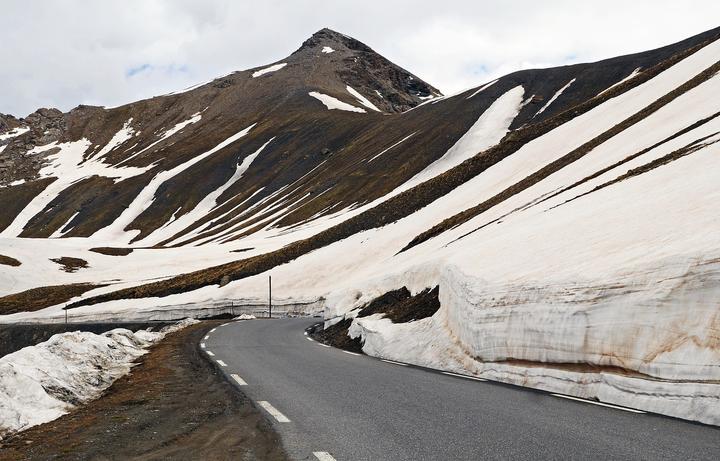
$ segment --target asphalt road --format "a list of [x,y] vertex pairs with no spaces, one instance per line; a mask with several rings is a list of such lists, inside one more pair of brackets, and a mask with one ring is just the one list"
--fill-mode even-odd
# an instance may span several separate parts
[[256,320],[230,323],[211,332],[203,344],[230,379],[266,414],[280,434],[286,449],[293,459],[350,460],[415,460],[546,459],[684,459],[720,459],[720,429],[651,414],[630,412],[562,398],[545,393],[493,382],[483,382],[408,366],[403,366],[323,346],[305,337],[304,330],[319,319]]

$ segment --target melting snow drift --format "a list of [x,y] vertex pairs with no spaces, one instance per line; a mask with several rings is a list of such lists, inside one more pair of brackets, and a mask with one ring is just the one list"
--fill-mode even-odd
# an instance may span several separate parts
[[99,335],[88,332],[70,332],[55,335],[45,342],[25,348],[0,358],[0,440],[5,436],[55,419],[67,413],[75,407],[98,397],[116,380],[129,372],[135,360],[146,353],[148,347],[159,341],[168,334],[198,321],[186,320],[157,332],[140,330],[134,333],[125,329],[116,329]]

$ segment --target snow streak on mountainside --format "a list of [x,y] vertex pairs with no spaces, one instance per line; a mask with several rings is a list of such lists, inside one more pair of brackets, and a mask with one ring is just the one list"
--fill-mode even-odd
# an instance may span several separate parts
[[[110,109],[80,107],[66,114],[44,109],[22,121],[8,117],[0,148],[0,203],[9,213],[0,219],[0,254],[21,264],[0,267],[0,321],[60,321],[67,301],[76,320],[163,318],[218,312],[228,300],[251,306],[265,303],[269,273],[278,306],[309,311],[324,309],[328,324],[352,318],[348,334],[363,340],[365,353],[463,372],[720,424],[720,308],[715,300],[720,292],[720,204],[717,188],[720,156],[720,29],[660,49],[589,64],[517,72],[448,98],[415,76],[389,62],[358,41],[325,28],[279,64],[232,74],[188,91]],[[378,296],[405,286],[414,294],[439,285],[440,308],[432,317],[396,324],[382,314],[355,318],[359,309]],[[33,301],[31,311],[17,307],[37,293],[43,293],[48,302]]]

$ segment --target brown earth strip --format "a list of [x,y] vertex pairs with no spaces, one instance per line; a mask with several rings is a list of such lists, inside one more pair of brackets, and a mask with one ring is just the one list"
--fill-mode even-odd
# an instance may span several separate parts
[[645,71],[637,76],[583,103],[542,122],[524,127],[507,134],[499,144],[479,154],[446,172],[383,202],[377,206],[309,238],[292,243],[279,250],[249,258],[177,276],[171,279],[133,287],[78,301],[68,307],[76,307],[121,299],[134,299],[152,296],[159,297],[184,292],[219,283],[222,277],[227,275],[233,281],[264,272],[275,266],[286,263],[312,251],[324,247],[362,231],[384,226],[410,215],[453,190],[515,152],[528,142],[544,134],[606,101],[645,82],[713,41],[714,38],[682,52]]
[[[400,252],[402,252],[431,239],[474,218],[543,180],[553,174],[580,159],[597,147],[628,128],[644,119],[688,91],[706,81],[720,71],[720,62],[711,66],[693,78],[608,130],[567,154],[554,161],[487,200],[475,206],[446,219],[412,239]],[[477,230],[464,234],[461,238]]]
[[130,374],[116,381],[104,396],[54,421],[32,428],[6,440],[0,447],[0,461],[49,459],[70,460],[98,460],[121,459],[144,460],[168,459],[187,460],[287,460],[278,436],[251,402],[223,378],[221,374],[199,351],[198,342],[206,332],[219,322],[204,322],[171,335],[151,349]]
[[0,265],[5,265],[15,267],[20,266],[22,263],[18,260],[14,258],[4,255],[0,254]]
[[101,287],[107,285],[98,285],[90,283],[78,283],[74,284],[60,285],[35,288],[1,297],[0,298],[0,315],[4,315],[22,312],[37,311],[54,305],[61,304],[92,289]]
[[69,273],[73,273],[80,269],[89,267],[87,261],[80,258],[68,257],[61,257],[59,258],[51,258],[50,260],[62,266],[61,269],[62,270]]
[[94,248],[90,248],[89,251],[95,252],[100,254],[112,256],[124,256],[128,255],[133,252],[132,248],[103,247],[96,247]]

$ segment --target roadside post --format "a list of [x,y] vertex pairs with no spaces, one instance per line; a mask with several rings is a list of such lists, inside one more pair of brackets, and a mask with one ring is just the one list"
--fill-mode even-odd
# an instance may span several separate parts
[[272,289],[271,276],[268,276],[269,290],[268,302],[269,310],[269,318],[272,318]]

